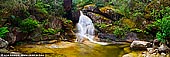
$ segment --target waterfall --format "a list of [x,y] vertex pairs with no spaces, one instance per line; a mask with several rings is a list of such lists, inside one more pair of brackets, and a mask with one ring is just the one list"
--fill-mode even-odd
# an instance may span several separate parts
[[108,45],[108,43],[100,42],[94,41],[95,34],[94,31],[95,28],[92,22],[92,21],[88,16],[84,15],[82,11],[80,11],[79,23],[78,21],[77,25],[78,33],[76,35],[77,37],[76,42],[82,42],[84,38],[86,38],[91,42],[103,45]]

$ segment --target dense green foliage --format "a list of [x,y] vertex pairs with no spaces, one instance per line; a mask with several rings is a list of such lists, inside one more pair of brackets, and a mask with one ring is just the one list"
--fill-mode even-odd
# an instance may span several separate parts
[[157,20],[151,24],[150,23],[147,27],[147,29],[151,31],[153,29],[157,29],[156,38],[162,42],[165,43],[166,41],[167,40],[168,40],[170,36],[169,37],[170,31],[170,25],[169,27],[170,23],[170,18],[169,14],[170,16],[169,10],[170,12],[170,7],[169,6],[167,7],[161,6],[159,12],[157,8],[157,10],[155,9],[152,10],[151,14],[154,19],[155,20]]
[[48,4],[44,4],[44,3],[39,1],[39,3],[38,1],[35,5],[35,9],[36,7],[38,11],[44,14],[48,14],[47,10],[48,9],[46,8],[51,6]]
[[168,38],[169,40],[170,34],[170,16],[166,17],[165,17],[156,21],[154,24],[156,25],[154,26],[157,26],[160,31],[157,32],[156,36],[158,39],[159,40],[165,43],[166,39]]
[[28,18],[24,20],[23,19],[20,25],[20,27],[22,31],[28,33],[26,32],[31,32],[35,30],[38,26],[39,24],[37,23],[39,22],[31,18]]
[[75,11],[79,10],[86,5],[90,4],[94,4],[98,7],[104,7],[102,6],[106,5],[103,0],[73,0],[73,11]]
[[0,30],[0,38],[4,38],[5,37],[7,32],[9,32],[8,29],[8,27],[1,27]]
[[123,28],[118,27],[117,26],[113,32],[113,34],[117,35],[119,37],[124,36],[126,32]]
[[34,6],[36,6],[34,7],[38,9],[37,10],[45,14],[50,13],[48,14],[55,15],[59,15],[57,16],[64,15],[65,14],[63,6],[63,0],[53,0],[43,1],[39,0],[41,1],[37,1]]

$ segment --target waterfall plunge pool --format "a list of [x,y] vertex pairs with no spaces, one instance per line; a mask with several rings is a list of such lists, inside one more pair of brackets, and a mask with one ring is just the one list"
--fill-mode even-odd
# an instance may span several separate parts
[[[122,57],[124,54],[134,52],[132,51],[131,51],[128,44],[124,45],[109,45],[105,46],[97,44],[92,43],[88,41],[85,41],[83,44],[79,43],[66,42],[62,42],[50,44],[44,44],[40,45],[34,44],[27,44],[23,45],[15,46],[15,49],[9,51],[15,52],[26,53],[26,54],[29,53],[27,54],[32,53],[46,53],[45,56],[48,57]],[[136,51],[135,52],[137,57],[137,53],[140,53]]]

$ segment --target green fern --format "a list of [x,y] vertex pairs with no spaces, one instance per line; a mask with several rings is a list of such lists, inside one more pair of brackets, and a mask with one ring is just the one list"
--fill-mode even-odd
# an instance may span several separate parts
[[8,29],[8,27],[1,27],[0,30],[0,38],[5,38],[7,32],[9,32]]

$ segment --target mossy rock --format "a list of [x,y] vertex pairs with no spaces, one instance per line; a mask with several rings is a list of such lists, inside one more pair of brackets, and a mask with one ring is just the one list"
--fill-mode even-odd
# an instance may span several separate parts
[[87,15],[91,18],[94,23],[104,23],[111,24],[112,22],[113,21],[99,14],[94,13],[90,12],[88,12]]
[[116,20],[118,20],[123,17],[123,14],[119,12],[119,10],[114,8],[112,5],[110,5],[103,7],[99,8],[99,9],[101,12],[104,17],[105,15],[105,17],[115,21]]
[[[113,6],[104,6],[106,7],[101,7],[99,10],[103,13],[108,13],[106,14],[113,13],[114,13],[115,10]],[[111,12],[108,12],[108,10],[111,10]]]
[[[97,6],[93,4],[89,4],[89,5],[84,6],[83,10],[89,12],[93,12],[89,14],[91,14],[94,13],[109,19],[112,20],[116,20],[120,19],[123,15],[119,13],[117,9],[116,9],[111,5],[110,5],[103,7],[97,7]],[[87,14],[88,16],[88,13]]]
[[124,17],[121,21],[124,25],[127,25],[131,28],[133,28],[137,25],[136,24],[133,20],[125,18]]

